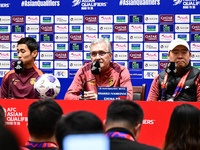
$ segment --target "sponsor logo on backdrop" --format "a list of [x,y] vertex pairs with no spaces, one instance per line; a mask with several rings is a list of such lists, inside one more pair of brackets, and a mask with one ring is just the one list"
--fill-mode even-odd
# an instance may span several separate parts
[[128,35],[126,34],[114,34],[114,41],[122,41],[127,42],[128,40]]
[[120,6],[124,6],[122,5],[127,6],[145,6],[146,5],[147,6],[152,5],[152,6],[156,5],[160,5],[160,0],[151,1],[145,0],[130,0],[126,1],[124,0],[120,0],[119,3]]
[[[190,31],[189,24],[175,24],[175,32],[189,32]],[[192,26],[192,25],[191,24],[191,26]],[[191,31],[192,33],[192,30]]]
[[144,22],[147,23],[158,23],[158,18],[159,20],[158,15],[144,15]]
[[[54,36],[53,34],[40,34],[40,41],[45,42],[53,42]],[[56,41],[56,40],[55,39],[55,41]]]
[[168,61],[160,61],[159,64],[159,69],[165,69],[166,68],[168,63],[170,62]]
[[59,23],[63,24],[64,23],[68,23],[68,17],[69,16],[65,15],[58,16],[56,14],[55,19],[55,23]]
[[160,23],[174,23],[174,15],[160,15]]
[[191,57],[192,55],[191,60],[200,60],[200,52],[190,52],[192,53]]
[[54,70],[54,75],[58,78],[68,78],[68,71],[66,70]]
[[89,15],[85,15],[84,18],[84,23],[98,23],[98,16],[96,15],[90,15],[92,16]]
[[128,50],[128,46],[127,43],[114,43],[114,50],[116,50],[127,51]]
[[19,33],[24,32],[24,30],[25,26],[23,25],[12,25],[12,32],[15,33]]
[[60,1],[56,1],[50,0],[51,1],[47,0],[42,0],[44,1],[40,0],[26,0],[21,2],[21,7],[51,7],[49,6],[54,7],[59,7],[60,5]]
[[79,69],[82,65],[82,61],[69,61],[69,69]]
[[200,43],[191,43],[191,50],[194,51],[200,51]]
[[129,15],[129,23],[143,23],[143,15]]
[[90,47],[91,43],[84,43],[84,50],[89,51],[90,51]]
[[83,26],[81,25],[70,25],[69,29],[71,30],[68,32],[80,32],[78,33],[83,32]]
[[83,23],[83,16],[81,15],[71,15],[69,16],[70,20],[69,18],[70,23]]
[[141,24],[129,24],[129,32],[143,32],[143,25]]
[[67,69],[68,67],[68,61],[54,61],[54,68],[57,69]]
[[132,71],[134,70],[129,70],[130,75],[131,79],[142,79],[143,77],[143,71],[136,71],[138,70],[134,71],[136,70]]
[[19,41],[20,39],[25,37],[24,34],[12,34],[12,41]]
[[84,32],[98,32],[98,26],[96,25],[84,25]]
[[194,14],[196,15],[191,15],[191,23],[200,23],[200,14]]
[[132,62],[129,62],[129,69],[143,69],[143,62],[141,61],[136,61]]
[[37,43],[38,41],[39,43],[39,34],[26,34],[26,37],[30,37],[35,39]]
[[68,58],[68,52],[55,52],[54,57],[54,59],[62,59],[67,60]]
[[53,69],[53,61],[40,61],[40,68],[43,69]]
[[10,50],[10,43],[0,43],[0,50]]
[[175,35],[175,39],[178,38],[188,41],[189,41],[189,34],[180,33],[176,33]]
[[55,34],[55,41],[60,42],[64,42],[68,41],[68,34]]
[[53,48],[53,43],[40,43],[40,50],[51,50],[52,52]]
[[10,59],[10,52],[0,52],[0,59]]
[[60,51],[64,50],[68,50],[68,43],[55,43],[55,50],[62,50]]
[[158,73],[158,71],[144,71],[144,79],[154,79],[155,77]]
[[158,41],[158,34],[144,34],[144,41]]
[[156,24],[145,24],[144,28],[144,32],[158,32],[158,25]]
[[143,52],[129,52],[129,60],[143,60]]
[[114,54],[114,60],[127,60],[127,52],[114,52],[113,56]]
[[40,32],[54,32],[54,26],[52,25],[40,25]]
[[157,62],[153,61],[144,61],[144,69],[158,69],[158,62],[156,61]]
[[12,43],[12,50],[17,50],[17,43]]
[[69,34],[69,41],[81,41],[79,42],[83,41],[83,34]]
[[76,74],[77,70],[69,70],[69,78],[74,78],[74,77]]
[[9,3],[0,3],[0,8],[9,8],[11,4]]
[[129,51],[142,51],[143,49],[143,43],[129,43]]
[[99,15],[99,23],[113,23],[113,16],[111,15]]
[[53,52],[40,52],[40,60],[53,60]]
[[63,32],[61,33],[65,32],[68,32],[68,26],[66,25],[55,25],[55,32]]
[[127,61],[113,61],[123,66],[127,67]]
[[[88,52],[84,52],[84,60],[91,60],[90,53]],[[85,65],[85,62],[84,63]]]
[[69,60],[82,60],[83,59],[82,52],[69,52]]
[[0,16],[0,24],[10,24],[11,21],[11,17],[9,16]]
[[18,59],[17,54],[17,52],[12,52],[12,56],[11,59]]
[[48,23],[53,23],[53,16],[40,16],[40,23],[43,23],[48,24],[46,23],[50,24]]
[[115,15],[114,18],[114,23],[128,23],[128,16],[126,15]]
[[84,34],[84,41],[92,41],[98,37],[98,35],[96,34]]
[[144,43],[144,50],[147,51],[157,51],[158,49],[158,43]]
[[113,32],[113,25],[99,25],[99,32]]
[[190,19],[189,21],[189,15],[175,15],[175,22],[178,23],[189,23]]
[[128,25],[114,25],[114,32],[128,32]]
[[10,61],[0,61],[0,68],[10,68]]
[[160,33],[160,41],[172,41],[174,38],[174,34],[166,34]]
[[129,34],[129,41],[135,42],[140,41],[142,42],[143,40],[143,34]]
[[0,70],[0,77],[4,77],[4,75],[8,72],[10,71],[8,70]]
[[191,65],[196,68],[200,69],[200,62],[191,62]]
[[96,0],[72,0],[72,7],[75,7],[80,5],[81,6],[81,10],[92,10],[96,7],[106,7],[108,3],[109,2],[98,2],[100,1],[96,2]]
[[144,60],[158,60],[158,52],[144,52]]
[[0,34],[0,41],[5,42],[6,41],[10,41],[10,34]]
[[83,50],[82,45],[82,43],[70,43],[70,49],[68,50]]
[[160,32],[174,32],[174,25],[170,24],[164,24],[160,25]]
[[199,43],[200,39],[200,34],[191,34],[191,41],[196,42],[198,41]]
[[160,51],[168,51],[169,43],[159,43]]
[[0,32],[3,33],[9,33],[10,31],[10,25],[0,25]]
[[200,24],[191,24],[191,32],[200,32]]
[[113,39],[112,36],[114,35],[112,34],[99,34],[99,37],[104,38],[108,38],[112,43]]
[[184,0],[183,3],[182,2],[182,0],[173,0],[174,3],[173,6],[180,5],[182,3],[183,9],[196,9],[196,6],[199,6],[200,2],[200,1],[196,0],[197,1],[191,0],[184,1],[186,0]]
[[31,24],[32,23],[35,24],[33,23],[38,24],[39,24],[39,16],[26,16],[26,23],[30,24],[29,23]]
[[32,33],[39,32],[39,25],[26,25],[26,32],[28,33]]
[[162,60],[168,60],[167,57],[167,53],[169,52],[161,52],[159,53],[160,55],[159,59]]
[[20,24],[24,24],[25,22],[25,16],[12,16],[12,23],[15,24],[15,23]]

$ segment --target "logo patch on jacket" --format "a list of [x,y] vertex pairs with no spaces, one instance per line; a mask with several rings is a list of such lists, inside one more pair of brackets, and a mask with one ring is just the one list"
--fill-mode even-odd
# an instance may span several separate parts
[[30,80],[30,84],[33,85],[34,85],[34,84],[36,80],[36,78],[31,78]]
[[109,86],[113,85],[113,78],[112,78],[110,79],[109,80]]

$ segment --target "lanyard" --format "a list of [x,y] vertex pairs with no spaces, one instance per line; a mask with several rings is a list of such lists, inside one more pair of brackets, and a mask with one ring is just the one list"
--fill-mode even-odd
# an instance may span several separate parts
[[114,132],[110,132],[106,133],[106,136],[109,137],[118,137],[127,139],[133,141],[135,141],[133,137],[129,134],[123,132],[113,131]]
[[42,148],[48,147],[49,148],[55,148],[58,146],[54,143],[50,142],[42,142],[36,143],[38,142],[32,142],[28,141],[25,145],[28,147]]
[[[178,96],[183,88],[184,85],[187,78],[189,74],[191,69],[181,78],[181,79],[178,84],[175,90],[173,95],[171,96],[174,98]],[[166,84],[168,77],[168,73],[166,73],[163,81],[161,85],[162,91],[161,95],[161,99],[163,99],[163,94],[167,86]]]

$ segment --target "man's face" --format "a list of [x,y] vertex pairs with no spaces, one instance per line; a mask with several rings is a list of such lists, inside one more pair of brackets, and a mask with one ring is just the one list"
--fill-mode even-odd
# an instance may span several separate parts
[[[91,46],[90,54],[92,62],[99,60],[98,61],[100,62],[101,70],[101,71],[105,70],[109,67],[110,63],[110,62],[112,59],[112,53],[105,53],[103,52],[108,52],[106,44],[103,42],[96,44]],[[95,55],[94,57],[93,52],[94,54],[97,53],[96,57]]]
[[167,54],[168,58],[169,61],[174,62],[177,64],[177,69],[180,69],[186,67],[188,65],[191,58],[191,54],[188,49],[185,46],[179,45],[177,46]]
[[34,63],[34,59],[37,55],[37,50],[36,50],[31,53],[29,49],[26,44],[19,44],[17,48],[17,54],[18,60],[23,61],[24,65],[25,68],[29,68],[33,67]]

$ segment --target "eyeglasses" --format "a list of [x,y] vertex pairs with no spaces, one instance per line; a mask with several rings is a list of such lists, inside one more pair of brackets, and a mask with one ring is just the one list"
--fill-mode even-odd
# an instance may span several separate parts
[[101,52],[91,52],[90,54],[92,57],[96,57],[98,53],[99,56],[103,56],[107,53],[111,53],[109,52],[99,51]]

